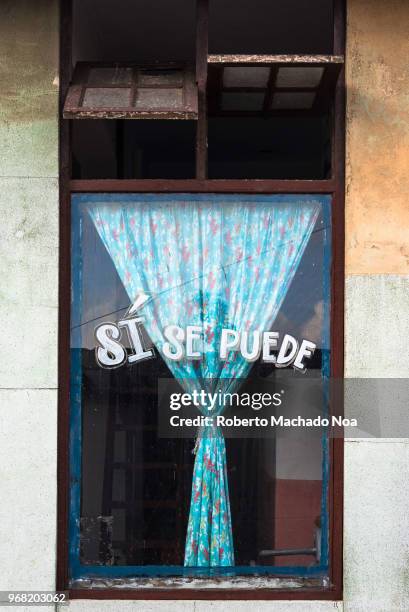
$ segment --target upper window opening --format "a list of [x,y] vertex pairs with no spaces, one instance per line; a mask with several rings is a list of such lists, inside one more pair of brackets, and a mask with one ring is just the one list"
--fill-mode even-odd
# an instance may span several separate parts
[[[111,127],[74,126],[73,176],[92,178],[157,178],[324,179],[332,176],[333,101],[336,82],[343,65],[343,56],[334,54],[334,13],[332,0],[289,0],[285,3],[267,0],[178,0],[171,2],[164,0],[119,0],[114,12],[108,0],[98,2],[73,0],[73,75],[65,102],[63,116],[70,119],[118,120],[118,125]],[[109,176],[98,169],[99,150],[90,151],[80,131],[98,133],[98,142],[110,132]],[[131,128],[126,124],[128,119],[159,121],[160,125]],[[158,153],[153,153],[150,145],[151,133],[163,143]],[[123,160],[132,159],[136,150],[139,158],[124,167]]]
[[80,61],[101,62],[124,62],[135,61],[142,63],[155,61],[164,62],[174,61],[193,63],[195,58],[195,2],[190,0],[117,0],[114,4],[109,0],[73,0],[73,65]]
[[287,0],[283,2],[276,2],[269,0],[255,0],[250,3],[246,0],[210,0],[209,17],[209,53],[243,53],[274,54],[278,53],[295,54],[331,54],[333,50],[333,2],[329,0]]

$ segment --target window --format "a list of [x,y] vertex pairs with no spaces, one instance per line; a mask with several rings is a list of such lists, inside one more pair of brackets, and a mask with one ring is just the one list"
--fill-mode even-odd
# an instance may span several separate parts
[[197,119],[197,92],[194,71],[178,64],[159,65],[107,65],[79,63],[73,77],[73,82],[68,93],[64,108],[64,118],[73,118],[101,117],[117,119],[128,118],[191,119]]
[[[59,492],[60,513],[68,529],[68,542],[60,532],[59,583],[85,596],[95,588],[103,595],[120,587],[131,597],[164,596],[175,598],[188,587],[194,598],[215,594],[251,598],[255,580],[264,598],[292,597],[293,592],[325,598],[340,597],[340,536],[337,527],[341,518],[340,441],[329,438],[328,429],[286,428],[282,419],[326,418],[331,412],[329,378],[342,374],[342,134],[342,44],[333,34],[343,26],[338,4],[315,1],[308,9],[298,0],[291,3],[296,19],[278,3],[256,2],[247,28],[248,3],[242,0],[234,11],[229,0],[193,3],[177,0],[170,12],[169,3],[121,2],[113,16],[109,2],[74,1],[61,23],[72,22],[72,35],[63,47],[63,76],[61,105],[62,259],[70,257],[70,275],[63,280],[62,298],[72,306],[61,324],[61,445],[70,454],[69,467],[62,461],[60,468],[69,490]],[[307,32],[306,17],[321,25]],[[268,23],[278,35],[270,38]]]

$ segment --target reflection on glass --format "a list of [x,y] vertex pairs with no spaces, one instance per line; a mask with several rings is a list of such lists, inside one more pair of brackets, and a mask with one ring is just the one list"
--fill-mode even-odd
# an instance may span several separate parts
[[276,87],[281,88],[289,87],[298,88],[314,88],[318,86],[321,80],[324,69],[323,67],[316,67],[282,67],[279,69],[276,81]]
[[225,67],[223,73],[223,87],[257,87],[262,88],[267,86],[270,71],[270,67],[249,67],[242,66],[238,67]]
[[107,88],[101,87],[97,88],[87,87],[85,91],[84,99],[82,105],[84,108],[89,107],[99,107],[103,108],[120,107],[129,107],[131,90],[130,88]]
[[132,81],[132,68],[128,67],[95,67],[90,69],[87,86],[97,85],[101,85],[103,84],[108,86],[121,85],[131,85]]
[[139,88],[137,92],[135,103],[135,109],[146,109],[151,110],[164,108],[165,109],[176,109],[181,107],[183,103],[183,90],[174,88]]
[[163,86],[165,85],[169,87],[182,87],[184,74],[179,70],[144,69],[138,71],[138,85],[143,86]]

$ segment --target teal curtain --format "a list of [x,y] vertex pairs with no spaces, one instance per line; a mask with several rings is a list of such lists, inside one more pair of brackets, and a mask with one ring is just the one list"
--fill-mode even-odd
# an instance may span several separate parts
[[[228,198],[224,201],[210,196],[151,196],[111,196],[108,204],[104,196],[89,207],[90,216],[113,262],[131,301],[144,292],[152,298],[143,308],[145,328],[173,375],[187,392],[203,389],[207,392],[237,391],[241,379],[246,377],[252,365],[236,351],[224,362],[218,357],[222,327],[250,332],[271,329],[297,268],[319,213],[319,201],[312,196],[272,196],[253,199],[242,196]],[[221,431],[216,427],[200,431],[196,442],[191,501],[185,548],[185,566],[234,566],[233,532],[229,498],[225,442]],[[189,324],[203,327],[204,333],[198,347],[203,357],[199,360],[170,361],[163,353],[164,328],[172,324],[185,328]],[[208,406],[200,406],[201,413],[209,415]],[[212,415],[223,409],[219,405]]]

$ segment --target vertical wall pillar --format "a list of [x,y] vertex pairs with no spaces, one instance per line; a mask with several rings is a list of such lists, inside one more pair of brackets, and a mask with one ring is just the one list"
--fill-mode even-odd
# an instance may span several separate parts
[[[409,216],[407,166],[409,155],[409,132],[407,94],[409,84],[407,62],[409,51],[409,4],[404,0],[347,0],[347,125],[346,240],[346,377],[379,378],[409,377],[408,323],[409,301]],[[358,612],[362,610],[405,610],[409,609],[408,564],[409,534],[407,527],[409,512],[409,440],[396,439],[347,441],[345,447],[344,580],[344,610]],[[382,405],[386,415],[392,406]]]
[[2,324],[2,355],[0,362],[0,538],[1,543],[0,590],[26,589],[51,590],[55,588],[57,391],[57,307],[58,269],[58,0],[3,0],[0,4],[0,89],[0,216],[1,220],[0,263],[1,272],[0,317]]

